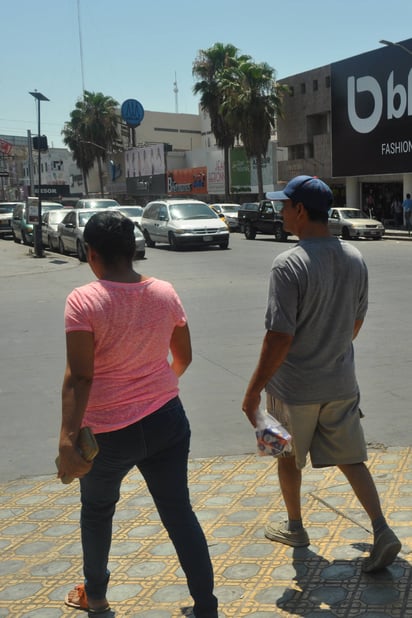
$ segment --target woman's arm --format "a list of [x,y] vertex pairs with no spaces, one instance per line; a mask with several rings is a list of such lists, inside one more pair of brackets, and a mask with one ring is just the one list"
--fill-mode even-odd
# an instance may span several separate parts
[[86,408],[93,379],[94,363],[94,340],[93,333],[85,331],[73,331],[66,334],[67,361],[65,374],[62,389],[62,420],[59,447],[60,461],[58,474],[59,478],[65,475],[82,478],[90,469],[92,464],[86,462],[79,453],[76,447],[79,431]]
[[172,334],[170,345],[170,349],[172,356],[172,360],[171,367],[178,377],[182,375],[190,364],[192,360],[192,353],[190,333],[188,325],[181,326],[176,326]]

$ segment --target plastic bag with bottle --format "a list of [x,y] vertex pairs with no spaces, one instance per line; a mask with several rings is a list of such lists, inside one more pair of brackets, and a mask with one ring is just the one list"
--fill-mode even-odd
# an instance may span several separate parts
[[276,457],[284,453],[292,451],[292,438],[288,431],[266,410],[259,409],[256,416],[256,429],[257,449],[260,456],[270,455]]

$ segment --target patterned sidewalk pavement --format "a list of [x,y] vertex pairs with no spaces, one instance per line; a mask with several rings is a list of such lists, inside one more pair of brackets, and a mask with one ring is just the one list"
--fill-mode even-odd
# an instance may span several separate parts
[[[412,617],[411,569],[412,525],[412,448],[370,451],[369,465],[375,478],[388,521],[403,542],[402,551],[392,566],[378,574],[369,575],[361,573],[361,561],[370,549],[371,536],[369,523],[345,480],[336,469],[313,470],[309,467],[305,470],[303,488],[304,518],[311,540],[309,548],[294,549],[265,540],[263,533],[265,522],[285,519],[285,514],[277,483],[276,464],[271,458],[254,456],[199,459],[190,461],[190,482],[192,501],[208,540],[215,570],[216,588],[222,618],[268,618],[294,616],[313,618],[337,617],[398,618]],[[77,482],[65,487],[51,475],[9,482],[1,487],[0,506],[0,618],[72,618],[86,614],[64,607],[63,598],[72,585],[82,582],[78,521],[79,515]],[[175,618],[191,614],[191,600],[171,543],[162,527],[142,479],[136,471],[125,480],[115,519],[110,567],[112,574],[108,597],[114,610],[104,615],[108,618]]]

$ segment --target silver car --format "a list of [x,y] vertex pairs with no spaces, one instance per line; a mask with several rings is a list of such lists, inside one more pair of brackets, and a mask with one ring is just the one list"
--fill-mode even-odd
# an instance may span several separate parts
[[178,199],[166,199],[149,202],[144,209],[142,219],[142,227],[147,246],[154,247],[156,242],[169,244],[172,249],[178,250],[184,246],[203,245],[203,246],[218,245],[223,249],[227,249],[229,244],[229,231],[226,225],[210,207],[204,202],[196,200]]
[[362,237],[380,240],[385,232],[385,229],[382,223],[376,219],[368,217],[365,213],[358,209],[344,207],[342,208],[334,208],[330,209],[328,217],[328,224],[330,232],[334,235],[340,236],[344,239],[354,239]]
[[[80,261],[87,261],[87,255],[83,236],[85,226],[88,220],[95,214],[102,210],[82,209],[74,209],[67,212],[63,220],[58,225],[57,235],[58,237],[58,246],[60,253],[76,253]],[[145,242],[142,231],[136,226],[134,226],[134,231],[136,243],[136,252],[135,257],[142,260],[145,256]]]
[[47,246],[52,250],[58,250],[59,247],[57,230],[58,232],[58,225],[63,219],[67,213],[67,209],[62,209],[58,210],[54,210],[46,211],[42,216],[42,245]]
[[85,208],[98,209],[102,208],[106,209],[109,208],[116,208],[120,205],[116,200],[109,198],[80,198],[76,203],[75,208]]

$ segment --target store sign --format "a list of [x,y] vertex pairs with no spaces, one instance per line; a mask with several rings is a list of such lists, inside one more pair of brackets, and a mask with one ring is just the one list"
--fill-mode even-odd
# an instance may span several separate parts
[[143,119],[144,115],[144,110],[142,104],[138,101],[134,99],[128,99],[124,101],[121,107],[121,116],[128,126],[132,128],[136,127],[140,125]]
[[[389,46],[336,63],[331,65],[332,141],[332,176],[350,176],[370,174],[402,173],[411,171],[412,141],[412,38],[402,43],[406,50],[396,45]],[[407,49],[411,50],[409,55]]]

